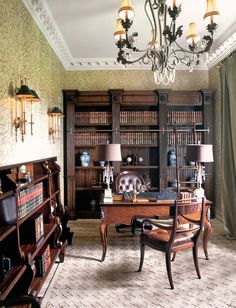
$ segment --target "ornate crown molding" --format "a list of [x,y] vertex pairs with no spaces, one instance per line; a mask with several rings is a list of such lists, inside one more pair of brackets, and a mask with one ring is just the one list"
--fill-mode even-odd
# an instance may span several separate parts
[[[150,67],[142,63],[141,61],[134,64],[129,65],[127,68],[123,65],[117,62],[118,61],[114,58],[74,58],[71,62],[70,67],[66,69],[71,71],[82,70],[135,70],[150,70]],[[208,68],[206,64],[207,63],[202,63],[196,67],[195,70],[207,70]],[[177,69],[180,70],[186,70],[186,66],[182,64],[179,64]]]
[[[72,71],[79,70],[119,70],[126,69],[121,64],[117,63],[116,59],[108,58],[95,58],[91,59],[81,58],[73,58],[59,30],[48,6],[46,2],[42,0],[22,0],[23,3],[54,51],[66,70]],[[205,63],[201,63],[195,70],[205,70],[213,66],[220,61],[236,48],[236,24],[232,34],[232,27],[230,28],[231,32],[230,38],[228,34],[218,42],[217,50],[210,55],[206,61],[207,65]],[[132,70],[146,70],[147,66],[137,62],[136,64],[128,68]],[[180,65],[177,70],[186,70],[186,67]]]
[[45,1],[41,0],[21,0],[38,26],[51,46],[55,53],[62,63],[65,69],[67,69],[70,67],[72,60],[72,56],[59,30],[49,8]]
[[228,31],[216,42],[214,50],[215,50],[208,58],[206,62],[208,66],[208,68],[211,68],[221,61],[226,57],[233,51],[236,49],[236,24],[235,24],[231,27],[230,27]]

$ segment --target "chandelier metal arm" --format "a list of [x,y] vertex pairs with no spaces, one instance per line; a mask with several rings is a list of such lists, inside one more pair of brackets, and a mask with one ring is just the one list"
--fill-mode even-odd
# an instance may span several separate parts
[[122,64],[125,65],[129,64],[133,64],[141,61],[145,64],[145,62],[143,62],[143,60],[146,56],[146,51],[145,53],[145,54],[144,54],[138,58],[131,61],[129,61],[123,54],[126,52],[122,49],[120,49],[118,53],[117,61]]
[[[156,32],[157,27],[154,13],[152,5],[151,0],[147,0],[145,1],[145,5],[144,7],[145,13],[148,19],[151,26],[152,34],[152,40],[154,40],[155,39],[157,35],[157,30]],[[148,3],[149,5],[152,17],[152,19],[150,18],[147,8]]]
[[[217,26],[215,22],[215,16],[220,15],[216,7],[215,0],[207,0],[207,11],[203,18],[209,18],[209,23],[206,28],[208,32],[202,39],[202,46],[198,46],[197,42],[201,39],[197,32],[195,23],[190,23],[188,34],[186,38],[189,45],[185,48],[178,43],[178,39],[183,35],[183,25],[177,26],[176,21],[182,10],[181,5],[176,5],[177,1],[173,1],[173,5],[167,4],[167,0],[144,0],[144,11],[151,28],[152,36],[147,48],[143,50],[141,50],[135,46],[135,40],[138,35],[137,31],[129,35],[129,31],[133,23],[131,19],[134,15],[134,10],[130,0],[122,0],[122,6],[119,10],[122,14],[122,19],[121,23],[123,27],[123,33],[120,29],[115,33],[120,35],[116,43],[119,50],[117,60],[124,65],[140,62],[144,64],[151,64],[151,68],[154,73],[154,78],[157,85],[161,82],[167,84],[174,81],[176,67],[180,62],[184,64],[192,71],[194,66],[198,65],[200,55],[209,51],[213,43],[213,36]],[[137,58],[132,59],[136,53]]]

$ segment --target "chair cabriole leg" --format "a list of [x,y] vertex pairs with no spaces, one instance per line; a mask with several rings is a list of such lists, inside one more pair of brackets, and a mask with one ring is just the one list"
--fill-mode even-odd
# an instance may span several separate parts
[[165,256],[166,258],[166,264],[168,277],[171,288],[172,289],[174,289],[173,278],[172,280],[171,264],[171,254],[170,252],[166,252]]
[[144,259],[145,249],[145,245],[142,240],[142,238],[140,238],[140,263],[138,271],[139,273],[142,269]]
[[200,270],[199,270],[198,255],[198,247],[197,242],[193,247],[192,249],[194,262],[195,268],[199,279],[201,279]]

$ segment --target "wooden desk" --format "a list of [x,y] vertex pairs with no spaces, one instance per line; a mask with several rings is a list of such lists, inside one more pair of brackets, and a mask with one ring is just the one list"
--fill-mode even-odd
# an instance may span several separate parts
[[[100,231],[103,248],[103,252],[101,261],[104,261],[105,259],[107,248],[107,226],[110,224],[131,224],[134,218],[140,216],[140,217],[161,216],[169,216],[170,205],[175,202],[172,200],[159,200],[155,202],[149,202],[137,203],[126,201],[113,201],[113,203],[100,203],[101,211],[101,220]],[[207,261],[208,257],[207,246],[209,235],[211,231],[211,225],[207,214],[209,206],[212,202],[208,201],[206,203],[206,212],[204,216],[204,224],[203,247],[204,251]]]

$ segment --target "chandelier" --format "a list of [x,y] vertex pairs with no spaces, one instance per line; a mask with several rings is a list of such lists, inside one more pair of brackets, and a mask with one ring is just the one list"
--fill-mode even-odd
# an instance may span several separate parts
[[125,66],[139,62],[150,65],[154,75],[154,79],[156,84],[162,83],[166,85],[175,81],[175,71],[177,66],[181,63],[187,66],[190,72],[194,67],[199,64],[199,59],[201,54],[208,53],[213,43],[213,36],[217,26],[217,20],[220,14],[216,6],[215,0],[206,0],[206,11],[204,18],[207,23],[207,34],[200,38],[197,32],[196,23],[190,23],[188,33],[186,37],[188,47],[182,47],[178,41],[183,34],[183,25],[177,26],[177,20],[181,12],[181,0],[145,0],[144,6],[144,10],[150,24],[151,32],[151,38],[146,49],[141,50],[135,46],[136,40],[138,36],[137,32],[130,34],[129,30],[133,24],[134,10],[131,0],[122,0],[122,3],[118,11],[119,17],[117,20],[114,35],[118,49],[118,54],[117,61]]

